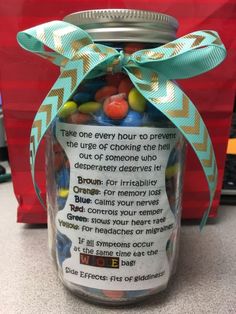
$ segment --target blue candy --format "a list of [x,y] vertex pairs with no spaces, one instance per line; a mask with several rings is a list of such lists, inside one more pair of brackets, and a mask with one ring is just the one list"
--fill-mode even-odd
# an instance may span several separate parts
[[58,210],[62,210],[65,206],[67,199],[68,198],[57,197]]
[[117,121],[111,119],[106,116],[103,112],[99,112],[98,114],[94,115],[94,119],[97,123],[101,125],[108,126],[115,125],[115,121],[117,124]]
[[93,95],[91,95],[91,94],[87,92],[81,92],[83,91],[76,93],[73,97],[73,101],[74,101],[78,104],[80,104],[88,102],[92,100],[93,100]]
[[51,129],[52,127],[52,133],[55,139],[57,138],[56,133],[56,126],[59,121],[60,123],[60,119],[57,117],[53,120],[52,124]]
[[168,118],[157,109],[150,103],[148,103],[147,106],[147,110],[148,118],[153,121],[158,120],[168,120]]
[[136,111],[134,111],[130,110],[125,118],[122,120],[121,121],[120,125],[123,126],[133,126],[133,127],[142,125],[143,119],[143,114]]
[[137,290],[131,291],[133,290],[127,291],[126,292],[126,297],[129,298],[139,297],[143,296],[148,295],[150,294],[150,290],[148,289],[146,290]]
[[57,251],[57,255],[60,265],[62,265],[62,264],[67,258],[71,257],[70,248],[71,250],[72,241],[65,235],[59,232],[57,234],[56,241]]
[[63,167],[61,170],[56,173],[56,179],[58,188],[69,189],[70,175],[70,173],[69,168],[67,168]]
[[171,152],[168,160],[167,167],[174,165],[178,162],[181,156],[181,154],[180,150],[179,150],[175,147],[174,147]]
[[[84,82],[81,86],[83,89],[83,91],[90,93],[90,94],[94,94],[97,90],[101,88],[107,84],[105,81],[105,80],[98,79],[94,80],[94,79],[92,80],[88,80]],[[93,96],[95,95],[91,95]]]

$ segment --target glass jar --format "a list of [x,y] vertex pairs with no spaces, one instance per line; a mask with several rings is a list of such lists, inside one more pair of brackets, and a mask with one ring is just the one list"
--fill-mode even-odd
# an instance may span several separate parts
[[[183,137],[173,124],[139,93],[125,73],[110,73],[83,81],[67,103],[65,103],[47,137],[47,191],[49,242],[53,258],[58,268],[58,274],[64,285],[76,294],[90,301],[114,305],[132,303],[146,298],[166,288],[168,282],[176,267],[178,251],[181,210],[182,181],[185,153],[185,142]],[[95,10],[75,13],[66,17],[65,20],[86,30],[93,38],[95,42],[103,43],[127,54],[143,49],[157,46],[175,39],[177,24],[176,20],[169,16],[153,12],[129,10]]]

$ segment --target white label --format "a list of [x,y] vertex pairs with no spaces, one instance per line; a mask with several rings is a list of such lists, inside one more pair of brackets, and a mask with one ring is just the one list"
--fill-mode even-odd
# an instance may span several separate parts
[[57,123],[56,132],[58,140],[67,154],[70,164],[70,182],[69,195],[64,208],[58,212],[56,220],[58,230],[72,241],[70,256],[62,264],[64,278],[68,281],[88,287],[110,290],[142,290],[162,286],[167,283],[170,275],[170,268],[166,252],[166,245],[176,225],[175,218],[170,208],[166,193],[165,182],[165,171],[168,159],[171,151],[179,139],[179,133],[175,128],[119,127],[108,127],[77,125],[62,123]]

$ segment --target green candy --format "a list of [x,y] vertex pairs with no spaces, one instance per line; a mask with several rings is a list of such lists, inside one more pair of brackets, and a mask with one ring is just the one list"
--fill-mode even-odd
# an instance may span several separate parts
[[129,105],[134,111],[140,112],[144,112],[146,108],[146,100],[139,92],[136,88],[132,88],[128,95],[128,99]]
[[77,110],[77,104],[73,101],[67,101],[59,112],[58,115],[61,118],[65,118],[72,114],[73,113]]
[[101,109],[102,105],[102,104],[98,102],[94,102],[90,101],[92,102],[87,102],[82,104],[78,107],[78,111],[82,113],[94,113]]

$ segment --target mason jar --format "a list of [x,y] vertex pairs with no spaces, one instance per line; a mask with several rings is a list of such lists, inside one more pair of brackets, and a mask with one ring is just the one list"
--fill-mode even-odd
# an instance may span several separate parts
[[[170,278],[176,267],[178,251],[181,213],[182,182],[185,154],[185,142],[183,137],[174,125],[150,103],[139,92],[125,72],[115,73],[109,70],[107,74],[84,80],[78,87],[69,101],[65,103],[47,136],[47,194],[49,239],[52,255],[57,266],[59,276],[64,285],[74,293],[90,301],[114,305],[133,303],[151,296],[166,288]],[[175,39],[178,23],[173,17],[155,12],[117,9],[76,12],[65,17],[65,21],[78,26],[89,33],[95,42],[107,45],[129,55],[138,50],[157,47]]]

